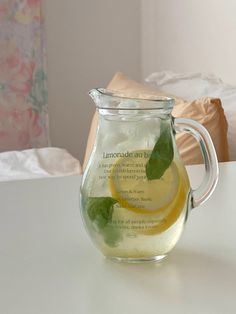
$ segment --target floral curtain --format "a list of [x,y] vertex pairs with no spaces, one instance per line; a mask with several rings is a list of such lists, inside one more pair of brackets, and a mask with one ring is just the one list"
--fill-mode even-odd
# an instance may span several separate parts
[[45,51],[41,5],[41,0],[0,0],[0,151],[25,149],[35,147],[49,146],[48,119],[47,94],[45,64]]

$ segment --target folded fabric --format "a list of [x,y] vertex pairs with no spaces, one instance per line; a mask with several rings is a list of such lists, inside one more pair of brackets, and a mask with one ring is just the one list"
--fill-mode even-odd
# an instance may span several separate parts
[[73,157],[64,149],[57,148],[51,147],[46,147],[48,148],[31,149],[20,151],[13,151],[0,153],[0,181],[22,180],[27,179],[48,177],[59,176],[63,176],[81,174],[81,166],[79,161]]
[[[207,97],[190,102],[188,102],[182,99],[174,97],[175,99],[175,106],[172,113],[175,117],[182,117],[191,118],[199,122],[206,127],[210,134],[214,143],[219,161],[228,161],[229,159],[227,136],[227,122],[224,115],[224,111],[221,105],[220,99],[215,99]],[[169,96],[173,97],[173,95],[167,95],[149,86],[138,83],[128,78],[123,73],[117,73],[108,85],[107,89],[120,92],[130,97],[147,98],[155,96]],[[200,149],[195,139],[189,135],[182,133],[177,136],[177,145],[182,158],[185,164],[197,164],[202,163],[202,157]],[[84,170],[91,152],[95,137],[95,132],[97,124],[97,114],[94,115],[88,139],[87,146],[83,168]]]
[[[203,97],[190,102],[177,100],[172,112],[173,117],[185,117],[190,118],[202,124],[208,131],[210,135],[214,145],[217,155],[218,161],[224,162],[229,160],[229,154],[227,138],[227,131],[228,127],[227,123],[221,103],[220,99],[207,97]],[[197,142],[191,135],[185,133],[181,133],[176,135],[177,146],[178,146],[181,156],[183,160],[186,165],[197,164],[203,163],[203,158],[199,146]]]
[[192,101],[201,97],[205,97],[220,98],[228,124],[228,130],[227,134],[230,160],[236,160],[236,144],[235,140],[236,136],[236,87],[225,83],[219,78],[212,74],[196,73],[176,73],[169,71],[162,71],[150,74],[146,80],[149,85],[154,87],[158,90],[160,90],[164,93],[170,93],[189,101]]
[[220,97],[220,94],[216,95],[214,92],[217,86],[223,84],[222,80],[212,74],[196,73],[188,73],[190,74],[182,73],[175,73],[171,71],[161,71],[150,74],[145,80],[151,86],[165,93],[170,93],[178,97],[191,101],[200,97]]

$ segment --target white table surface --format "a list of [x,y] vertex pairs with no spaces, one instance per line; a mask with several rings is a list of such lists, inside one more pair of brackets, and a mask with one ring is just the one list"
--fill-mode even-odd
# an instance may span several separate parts
[[[80,216],[78,199],[80,178],[75,176],[58,178],[29,180],[0,183],[0,314],[107,314],[154,313],[223,314],[236,313],[236,166],[236,162],[220,164],[220,178],[215,193],[206,204],[192,211],[182,238],[167,259],[160,263],[136,264],[120,264],[105,259],[93,246],[83,228]],[[192,176],[199,176],[199,166],[190,168]]]

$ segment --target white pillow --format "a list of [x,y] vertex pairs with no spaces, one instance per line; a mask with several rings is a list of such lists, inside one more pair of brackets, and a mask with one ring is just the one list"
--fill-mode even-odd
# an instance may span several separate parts
[[229,148],[230,160],[236,160],[236,86],[227,85],[220,79],[211,74],[207,75],[201,74],[202,73],[185,74],[174,73],[170,71],[162,71],[153,73],[147,77],[146,81],[159,90],[176,96],[190,101],[198,98],[206,96],[220,98],[222,103],[226,118],[228,122],[228,140]]
[[55,177],[71,175],[77,175],[81,174],[81,169],[80,162],[76,159],[68,152],[64,149],[59,148],[55,147],[47,147],[43,148],[37,148],[18,151],[9,151],[0,153],[0,182],[4,181],[32,179],[47,177]]

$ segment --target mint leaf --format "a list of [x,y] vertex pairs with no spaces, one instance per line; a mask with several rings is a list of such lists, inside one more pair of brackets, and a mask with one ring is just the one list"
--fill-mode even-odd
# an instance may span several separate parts
[[96,224],[100,231],[103,236],[105,243],[111,247],[113,247],[117,245],[117,243],[121,238],[120,232],[114,228],[115,227],[111,225],[113,212],[114,210],[114,204],[118,202],[114,199],[110,197],[89,197],[86,201],[86,203],[85,208],[90,219],[90,220]]
[[113,205],[118,202],[114,199],[110,197],[89,197],[87,200],[86,205],[86,209],[89,216],[92,221],[96,221],[97,224],[99,228],[102,228],[106,226],[112,219],[113,209]]
[[104,241],[108,246],[112,247],[116,247],[118,243],[121,239],[121,235],[120,231],[113,226],[109,224],[102,230]]
[[166,170],[170,165],[173,159],[174,155],[171,133],[168,124],[164,122],[162,122],[161,127],[161,131],[160,136],[157,141],[152,151],[149,159],[146,165],[146,175],[149,181],[150,180],[160,179],[163,175]]

